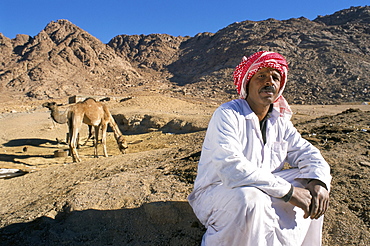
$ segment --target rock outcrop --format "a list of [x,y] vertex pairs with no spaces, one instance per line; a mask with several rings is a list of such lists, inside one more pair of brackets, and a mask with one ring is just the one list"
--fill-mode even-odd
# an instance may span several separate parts
[[210,98],[235,98],[236,94],[232,80],[232,72],[243,56],[248,56],[259,50],[270,50],[282,53],[288,59],[290,70],[285,95],[289,103],[302,104],[333,104],[353,102],[369,101],[370,39],[370,6],[346,9],[327,16],[319,16],[313,21],[303,18],[284,20],[245,21],[234,23],[214,33],[200,33],[193,37],[175,37],[165,34],[135,35],[117,35],[106,45],[78,27],[66,20],[51,22],[35,37],[20,35],[11,40],[0,34],[0,90],[16,92],[33,98],[53,98],[79,94],[95,95],[99,94],[118,95],[126,94],[135,89],[157,88],[163,85],[167,87],[180,87],[175,90],[189,95]]
[[[151,56],[146,57],[145,62],[155,65],[163,70],[163,74],[169,74],[170,81],[186,88],[187,93],[205,97],[219,97],[223,95],[235,95],[234,87],[232,83],[232,73],[235,67],[240,61],[243,55],[247,56],[259,50],[270,50],[282,53],[288,60],[290,66],[289,79],[285,95],[289,102],[297,104],[333,104],[337,103],[365,101],[369,100],[368,72],[370,68],[370,28],[368,24],[370,17],[370,6],[353,8],[337,12],[332,15],[318,17],[313,22],[303,17],[281,21],[273,19],[258,22],[248,21],[232,24],[220,30],[216,33],[201,33],[193,37],[185,39],[175,48],[177,52],[170,53],[166,50],[168,46],[163,42],[154,42],[157,48],[151,50]],[[116,45],[116,41],[124,38],[119,36],[111,40],[109,44],[120,52],[129,54],[133,51],[137,54],[144,52],[146,45],[143,49],[135,50],[120,47],[141,47],[139,43],[149,37],[138,38],[124,35],[125,43]],[[173,62],[169,63],[162,58],[164,53],[168,55],[164,57],[172,57]],[[127,56],[131,63],[138,61],[137,57]]]
[[12,40],[0,35],[0,51],[3,55],[0,59],[0,81],[2,88],[24,94],[30,97],[41,98],[53,98],[67,96],[82,93],[94,95],[97,94],[111,94],[112,91],[120,92],[124,89],[124,85],[139,78],[139,75],[129,62],[117,56],[113,49],[65,19],[49,23],[37,36],[33,37],[23,35],[19,35]]

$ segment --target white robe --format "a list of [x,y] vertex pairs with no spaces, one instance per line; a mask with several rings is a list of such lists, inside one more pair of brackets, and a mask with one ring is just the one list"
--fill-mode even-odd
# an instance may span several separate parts
[[[207,229],[202,241],[202,245],[241,245],[245,246],[252,245],[321,245],[321,237],[322,217],[318,220],[303,219],[303,210],[279,199],[288,193],[292,184],[297,187],[304,187],[308,179],[319,179],[329,187],[331,178],[329,165],[325,162],[318,149],[302,138],[290,121],[280,116],[279,112],[272,110],[266,126],[266,144],[263,143],[258,117],[254,114],[245,100],[237,99],[222,105],[215,111],[209,124],[203,145],[201,157],[198,166],[198,174],[194,184],[194,191],[189,195],[188,200],[199,220]],[[289,163],[293,169],[281,171],[285,162]],[[310,235],[309,244],[303,244],[307,235]]]

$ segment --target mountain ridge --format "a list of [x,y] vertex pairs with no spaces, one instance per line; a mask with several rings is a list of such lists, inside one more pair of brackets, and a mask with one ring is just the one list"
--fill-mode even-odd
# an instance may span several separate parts
[[354,7],[336,12],[331,15],[319,16],[312,21],[304,17],[285,20],[268,19],[261,21],[247,21],[233,23],[214,33],[203,32],[191,37],[173,36],[166,34],[132,35],[117,35],[106,44],[67,20],[51,21],[37,36],[18,35],[12,40],[0,34],[0,80],[0,91],[39,99],[58,98],[77,94],[96,95],[126,95],[136,90],[151,90],[155,88],[160,91],[172,92],[182,90],[189,96],[230,99],[237,97],[232,80],[232,72],[243,56],[248,56],[259,50],[271,50],[280,53],[286,57],[290,67],[285,96],[291,104],[333,104],[353,102],[369,101],[369,92],[370,48],[370,6]]

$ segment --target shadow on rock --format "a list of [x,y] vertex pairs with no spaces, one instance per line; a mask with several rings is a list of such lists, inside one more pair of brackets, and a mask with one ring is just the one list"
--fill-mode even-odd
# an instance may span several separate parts
[[191,208],[187,202],[170,202],[156,202],[145,204],[140,207],[131,209],[107,210],[95,210],[91,209],[87,210],[69,212],[67,207],[63,212],[59,213],[53,218],[43,216],[31,222],[25,223],[12,224],[0,229],[0,241],[2,245],[52,245],[142,245],[177,245],[190,246],[199,245],[205,228],[199,223]]

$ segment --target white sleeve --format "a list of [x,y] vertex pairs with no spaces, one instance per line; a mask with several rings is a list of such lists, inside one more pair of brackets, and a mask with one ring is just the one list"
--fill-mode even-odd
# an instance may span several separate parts
[[302,137],[290,121],[287,124],[287,128],[285,132],[285,138],[288,143],[288,151],[287,158],[288,162],[294,167],[298,167],[300,170],[300,176],[296,179],[317,179],[325,183],[328,188],[330,187],[331,178],[330,171],[330,167],[323,157],[318,149]]
[[218,108],[215,112],[208,127],[207,134],[203,147],[203,151],[207,152],[207,158],[211,158],[211,162],[215,164],[214,167],[223,184],[228,187],[252,186],[260,189],[272,196],[280,198],[287,194],[291,188],[291,184],[285,180],[273,174],[268,170],[257,167],[257,164],[250,161],[244,156],[243,149],[242,138],[247,136],[241,136],[239,131],[244,127],[239,124],[246,124],[245,120],[237,116],[234,110]]

